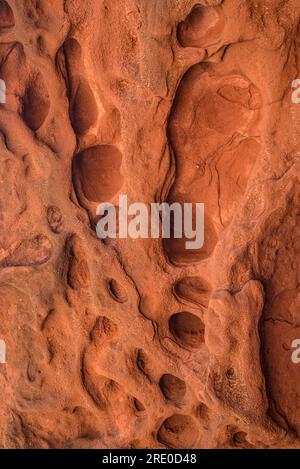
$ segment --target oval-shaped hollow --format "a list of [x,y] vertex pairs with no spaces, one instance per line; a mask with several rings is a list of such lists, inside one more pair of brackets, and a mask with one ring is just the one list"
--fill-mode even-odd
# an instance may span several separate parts
[[112,279],[109,280],[108,285],[109,291],[114,300],[120,303],[125,303],[128,299],[128,297],[125,288],[116,280],[112,278]]
[[72,72],[78,74],[80,73],[80,69],[79,67],[82,56],[82,50],[81,46],[78,41],[74,38],[72,37],[68,37],[70,38],[67,38],[62,47],[63,50],[67,61],[67,66],[71,69],[73,69]]
[[70,109],[70,117],[73,128],[76,134],[82,135],[90,129],[95,123],[97,119],[98,115],[98,111],[97,104],[94,97],[92,90],[89,84],[86,80],[82,79],[79,83],[74,94],[71,98]]
[[122,154],[114,145],[98,145],[84,150],[75,156],[73,169],[75,186],[82,191],[83,194],[89,201],[98,203],[109,202],[119,191],[123,184],[123,177],[120,172],[122,161]]
[[164,445],[171,448],[176,448],[185,449],[194,447],[194,446],[198,439],[199,435],[199,429],[194,419],[188,415],[174,414],[165,420],[159,430],[157,436],[158,441]]
[[13,11],[10,6],[7,2],[6,0],[0,0],[0,29],[7,29],[11,28],[15,26],[15,22],[14,15]]
[[23,98],[23,105],[22,116],[24,120],[28,126],[31,130],[36,131],[40,128],[46,119],[48,115],[50,108],[50,99],[49,95],[44,78],[42,77],[41,73],[37,73],[29,82],[27,86],[25,94]]
[[187,312],[181,312],[179,313],[173,314],[169,320],[169,327],[171,332],[176,340],[182,345],[186,347],[197,348],[201,346],[204,341],[205,326],[201,319],[195,315],[191,313]]
[[182,47],[198,47],[202,48],[212,45],[222,38],[222,33],[225,23],[221,8],[212,6],[203,6],[199,4],[194,6],[190,13],[184,21],[178,25],[177,35],[178,41]]
[[[196,264],[209,257],[213,252],[218,240],[218,238],[213,224],[209,217],[205,216],[204,219],[204,227],[203,227],[205,235],[204,243],[201,248],[193,249],[187,248],[187,242],[192,241],[184,236],[180,238],[174,238],[174,220],[171,216],[171,224],[170,237],[163,240],[164,251],[168,259],[172,264],[180,266]],[[168,203],[172,204],[179,201],[172,198],[168,198]],[[195,222],[194,213],[194,206],[193,209],[193,226]],[[180,199],[179,203],[184,204]]]
[[160,380],[160,387],[162,392],[167,399],[171,401],[177,402],[182,401],[186,393],[186,383],[179,378],[171,374],[164,374]]
[[188,302],[207,308],[209,301],[211,293],[211,288],[209,284],[201,278],[197,276],[185,277],[178,281],[174,286],[174,292],[176,297]]

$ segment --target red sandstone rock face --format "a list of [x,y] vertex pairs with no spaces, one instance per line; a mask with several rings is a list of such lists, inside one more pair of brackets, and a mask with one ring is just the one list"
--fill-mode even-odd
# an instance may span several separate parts
[[[0,0],[0,79],[6,83],[6,102],[0,105],[0,316],[0,339],[6,341],[6,364],[0,364],[0,448],[253,448],[300,447],[300,364],[292,363],[292,342],[300,337],[300,192],[299,139],[300,105],[292,102],[292,81],[300,77],[300,12],[298,0],[154,0],[150,1],[78,0]],[[129,202],[205,203],[205,243],[200,250],[186,250],[184,239],[126,239],[99,241],[95,231],[96,209],[100,202],[117,203],[118,194],[127,194]]]

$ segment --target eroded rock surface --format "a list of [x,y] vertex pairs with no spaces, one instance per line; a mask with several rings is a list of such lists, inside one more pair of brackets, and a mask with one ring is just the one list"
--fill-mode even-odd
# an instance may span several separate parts
[[[0,276],[0,339],[6,346],[6,363],[0,363],[0,448],[300,448],[299,365],[292,360],[293,341],[300,338],[300,165],[300,106],[292,98],[292,82],[300,77],[300,0],[153,0],[149,1],[67,0],[0,0]],[[202,249],[186,249],[186,239],[177,239],[172,231],[170,239],[116,239],[103,242],[97,238],[95,227],[97,205],[107,202],[117,206],[119,194],[127,195],[129,203],[205,203],[205,239]]]

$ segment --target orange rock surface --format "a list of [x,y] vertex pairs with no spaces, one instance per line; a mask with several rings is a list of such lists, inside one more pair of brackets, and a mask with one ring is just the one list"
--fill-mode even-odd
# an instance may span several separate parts
[[[292,362],[292,342],[300,336],[300,105],[292,101],[292,83],[300,77],[300,0],[80,0],[0,0],[0,78],[6,85],[6,99],[0,105],[0,339],[6,343],[6,363],[0,363],[0,448],[300,448],[300,364]],[[97,204],[104,202],[116,203],[118,194],[126,194],[129,202],[205,203],[205,243],[200,250],[186,250],[185,239],[98,239],[95,229]]]

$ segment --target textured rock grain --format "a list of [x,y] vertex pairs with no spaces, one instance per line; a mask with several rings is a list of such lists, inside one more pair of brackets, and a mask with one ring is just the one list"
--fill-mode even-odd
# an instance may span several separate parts
[[[0,0],[0,79],[6,83],[6,101],[0,103],[0,339],[6,343],[7,364],[0,364],[0,448],[300,448],[300,366],[291,361],[293,340],[300,338],[300,165],[300,104],[292,103],[292,81],[300,77],[300,0],[92,0]],[[95,234],[96,206],[103,201],[116,204],[118,194],[127,194],[129,202],[205,203],[205,245],[199,250],[185,250],[185,239],[132,239],[99,240]]]

